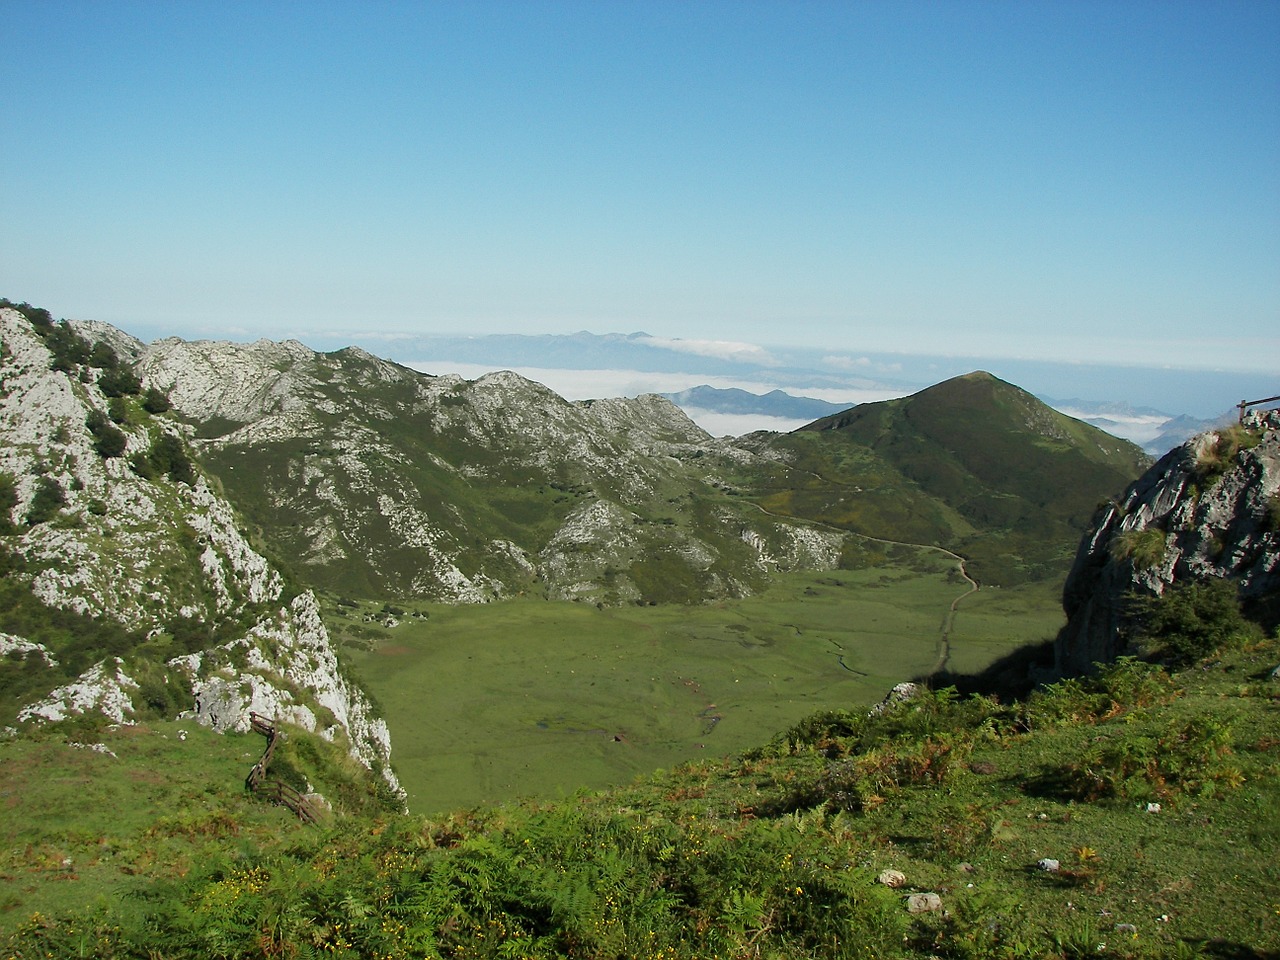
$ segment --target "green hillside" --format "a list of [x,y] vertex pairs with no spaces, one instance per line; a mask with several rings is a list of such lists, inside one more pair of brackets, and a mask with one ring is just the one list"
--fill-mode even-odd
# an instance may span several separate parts
[[749,492],[768,510],[887,539],[936,544],[953,550],[970,559],[969,572],[983,583],[1007,584],[1064,576],[1075,547],[1099,503],[1119,495],[1147,464],[1141,449],[1055,411],[1021,389],[979,371],[941,383],[903,399],[863,405],[762,443],[786,457],[789,465],[760,480]]
[[[172,396],[175,410],[194,430],[201,462],[252,526],[266,550],[309,584],[358,598],[410,597],[451,602],[480,602],[527,595],[615,604],[626,602],[694,602],[751,592],[768,580],[759,553],[764,548],[785,568],[816,566],[794,532],[798,524],[764,516],[718,489],[715,475],[725,458],[711,439],[668,402],[655,397],[570,403],[542,386],[506,372],[472,380],[424,375],[354,349],[319,355],[299,345],[184,343],[172,340],[154,348],[140,363],[148,382]],[[247,381],[243,391],[230,390],[217,379],[228,368]],[[743,541],[748,529],[759,547]],[[838,543],[823,551],[837,557]]]
[[[1023,391],[983,373],[955,379],[900,401],[863,405],[789,435],[759,435],[736,442],[714,441],[657,398],[570,403],[538,385],[506,373],[474,381],[427,377],[356,351],[288,357],[273,370],[289,400],[230,420],[179,395],[175,404],[203,438],[202,461],[259,533],[266,547],[312,584],[360,598],[415,597],[476,601],[523,595],[602,602],[695,602],[756,592],[778,568],[862,564],[866,541],[840,539],[840,531],[898,542],[943,546],[973,561],[969,571],[989,584],[1062,578],[1080,536],[1098,503],[1119,495],[1145,463],[1140,449],[1052,410]],[[817,524],[835,553],[822,561],[797,547],[796,521]],[[163,367],[150,380],[167,385]]]

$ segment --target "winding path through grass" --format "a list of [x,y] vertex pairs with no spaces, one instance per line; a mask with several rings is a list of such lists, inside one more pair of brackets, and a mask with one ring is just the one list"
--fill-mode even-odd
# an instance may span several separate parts
[[[819,521],[773,512],[756,501],[750,501],[764,514],[779,519],[831,530],[844,535],[852,535],[867,541],[889,545],[936,551],[955,561],[960,575],[969,585],[966,591],[952,600],[945,615],[940,629],[937,660],[926,676],[934,677],[945,668],[950,658],[950,639],[960,603],[980,590],[980,584],[967,573],[964,557],[952,551],[937,545],[906,542],[871,536]],[[815,473],[803,470],[823,482],[832,482]],[[838,657],[841,666],[847,669],[842,658]]]

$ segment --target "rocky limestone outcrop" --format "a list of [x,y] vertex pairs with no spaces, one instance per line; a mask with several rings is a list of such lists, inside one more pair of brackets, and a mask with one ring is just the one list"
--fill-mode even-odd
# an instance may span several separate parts
[[1101,509],[1093,530],[1083,540],[1064,588],[1064,608],[1069,621],[1055,642],[1055,666],[1060,675],[1088,672],[1095,663],[1111,661],[1128,650],[1129,607],[1134,596],[1159,596],[1173,584],[1224,577],[1235,581],[1247,610],[1273,604],[1280,589],[1280,410],[1251,413],[1240,426],[1203,433],[1167,454],[1130,487],[1122,499]]
[[400,786],[388,763],[391,748],[389,731],[383,718],[375,716],[369,700],[343,677],[313,594],[308,590],[259,620],[244,635],[212,649],[169,661],[188,677],[196,704],[190,715],[214,730],[248,732],[251,712],[311,730],[331,741],[343,742],[354,757],[383,776],[397,793]]
[[97,663],[71,683],[57,687],[45,697],[21,708],[18,713],[19,721],[54,722],[74,716],[97,712],[118,723],[128,722],[133,718],[135,711],[133,697],[139,689],[138,683],[125,672],[124,662],[119,657],[111,657]]
[[[232,506],[196,473],[185,483],[166,476],[143,477],[129,457],[147,454],[159,436],[187,440],[178,421],[143,414],[137,405],[117,426],[126,440],[118,456],[101,452],[87,423],[94,412],[104,418],[111,413],[110,397],[98,386],[103,371],[88,364],[57,371],[45,340],[20,311],[0,308],[0,473],[13,482],[14,494],[2,546],[23,559],[20,569],[9,572],[46,605],[118,623],[136,637],[161,637],[181,622],[196,624],[221,638],[211,649],[170,661],[164,682],[187,682],[196,700],[194,718],[219,730],[247,728],[249,710],[291,721],[346,745],[351,754],[384,778],[392,791],[403,795],[389,762],[390,736],[364,694],[343,678],[312,593],[289,594],[283,576],[245,539]],[[42,723],[93,711],[122,723],[137,716],[139,685],[120,656],[101,660],[18,710],[19,720]],[[108,327],[81,324],[76,327],[89,342],[109,344],[122,357],[141,355],[143,346]],[[58,667],[57,653],[25,638],[3,634],[0,649]],[[37,522],[31,512],[42,492],[56,491],[56,504]]]
[[[772,570],[836,566],[841,540],[745,507],[693,516],[692,498],[680,495],[701,483],[726,487],[710,467],[751,457],[711,438],[674,405],[658,395],[570,402],[542,385],[505,370],[474,379],[427,375],[353,348],[320,354],[294,342],[242,344],[165,339],[143,348],[137,366],[146,385],[165,392],[184,418],[197,426],[194,444],[231,499],[251,510],[273,550],[321,587],[474,604],[526,593],[609,604],[633,602],[646,595],[691,600],[743,595]],[[659,558],[644,575],[637,567]]]

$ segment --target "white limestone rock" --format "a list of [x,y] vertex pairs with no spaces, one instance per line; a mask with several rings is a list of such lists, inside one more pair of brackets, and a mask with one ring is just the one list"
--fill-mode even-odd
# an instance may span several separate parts
[[0,633],[0,657],[6,657],[11,653],[16,652],[22,654],[24,658],[33,654],[40,656],[47,666],[58,666],[58,661],[43,644],[37,643],[8,633]]
[[255,624],[245,635],[209,651],[169,661],[189,676],[196,705],[190,716],[217,731],[247,732],[251,712],[300,726],[333,741],[345,741],[354,757],[382,776],[397,795],[404,796],[390,763],[390,734],[384,720],[376,716],[366,696],[343,677],[314,595],[308,591],[297,596],[291,603]]
[[58,687],[43,699],[23,707],[18,713],[18,720],[24,722],[55,722],[94,711],[118,723],[130,722],[135,712],[131,694],[140,687],[124,670],[123,661],[117,657],[97,662],[74,682]]
[[[284,579],[240,532],[234,509],[199,477],[193,485],[138,477],[123,458],[104,459],[96,452],[85,422],[90,410],[106,411],[108,402],[92,377],[82,379],[51,369],[51,354],[25,317],[13,310],[0,308],[0,439],[0,470],[19,480],[15,523],[25,517],[40,474],[57,480],[67,501],[54,520],[22,529],[16,544],[28,560],[30,589],[42,602],[151,634],[163,632],[180,616],[217,626],[252,611],[269,610],[248,630],[217,648],[174,660],[169,666],[190,679],[200,721],[217,729],[247,729],[249,709],[282,718],[340,742],[402,795],[390,763],[390,734],[363,694],[342,676],[313,594],[306,592],[283,604]],[[256,344],[247,350],[260,361],[248,369],[220,364],[240,348],[210,345],[203,352],[182,350],[169,341],[153,351],[104,325],[76,325],[91,340],[106,339],[121,357],[153,356],[154,371],[171,373],[174,380],[155,384],[209,410],[245,414],[298,409],[280,367],[314,354],[300,344]],[[108,658],[18,712],[24,722],[53,722],[94,710],[120,723],[132,718],[138,686],[119,658]],[[159,418],[148,425],[124,426],[130,452],[150,448],[150,429],[180,433],[174,422]],[[41,655],[52,668],[58,664],[48,650],[23,638],[0,634],[0,651]]]
[[921,695],[926,689],[920,685],[912,682],[903,682],[894,686],[885,697],[868,711],[868,716],[875,717],[894,710]]

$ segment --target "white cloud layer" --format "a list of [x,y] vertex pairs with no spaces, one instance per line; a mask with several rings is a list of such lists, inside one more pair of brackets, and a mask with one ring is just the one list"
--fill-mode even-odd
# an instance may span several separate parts
[[[778,388],[791,395],[821,399],[850,406],[896,398],[905,395],[902,390],[849,388],[845,389],[816,388],[695,374],[602,369],[586,370],[533,367],[507,367],[442,360],[406,362],[406,366],[430,375],[456,374],[467,379],[475,379],[499,369],[508,369],[528,379],[543,384],[569,401],[613,397],[632,397],[649,393],[676,393],[702,384],[722,389],[738,388],[761,396]],[[685,411],[697,424],[714,436],[738,436],[759,430],[788,432],[810,421],[757,414],[730,414],[692,408]]]
[[639,338],[639,342],[655,347],[674,351],[727,360],[744,361],[765,365],[771,365],[777,362],[764,348],[754,344],[735,341],[647,337]]
[[685,409],[685,414],[704,430],[716,437],[739,436],[761,430],[780,432],[789,432],[807,424],[809,420],[747,414],[727,414],[692,407]]
[[675,393],[701,385],[725,389],[736,388],[760,395],[779,389],[793,396],[803,396],[851,405],[896,398],[905,395],[905,391],[886,388],[823,388],[695,373],[654,372],[623,369],[566,369],[525,366],[505,367],[447,360],[407,361],[405,366],[432,375],[456,374],[468,379],[475,379],[499,369],[508,369],[526,378],[543,384],[570,401],[611,397],[633,397],[648,393]]
[[1055,405],[1055,409],[1064,414],[1083,421],[1089,422],[1114,436],[1142,445],[1148,444],[1162,433],[1169,418],[1163,414],[1147,415],[1137,414],[1129,415],[1113,412],[1100,416],[1098,414],[1073,408],[1068,405]]

